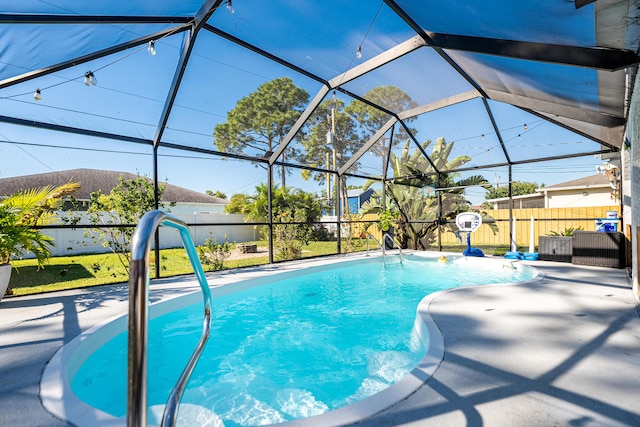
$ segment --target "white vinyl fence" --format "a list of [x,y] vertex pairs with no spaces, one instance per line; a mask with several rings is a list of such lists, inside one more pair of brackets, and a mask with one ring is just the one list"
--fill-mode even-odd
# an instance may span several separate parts
[[[182,212],[178,209],[172,214],[190,224],[219,223],[223,225],[211,226],[191,226],[190,231],[195,244],[200,245],[204,244],[205,240],[211,236],[219,242],[223,242],[225,238],[232,243],[252,241],[259,239],[259,232],[257,227],[251,224],[244,224],[246,216],[237,214],[227,214],[215,212]],[[109,249],[104,247],[101,242],[97,242],[89,236],[84,235],[91,230],[85,228],[44,229],[43,233],[54,238],[55,246],[52,251],[52,256],[62,256],[89,253],[102,253],[109,252]],[[169,248],[182,247],[182,241],[177,230],[167,227],[160,227],[160,248]],[[238,223],[242,225],[230,225],[230,224]]]

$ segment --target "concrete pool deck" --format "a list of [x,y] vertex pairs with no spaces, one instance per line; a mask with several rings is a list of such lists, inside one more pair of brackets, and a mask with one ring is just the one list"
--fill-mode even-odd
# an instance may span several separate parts
[[[419,426],[428,425],[465,426],[597,426],[640,426],[640,318],[626,271],[548,262],[524,262],[537,268],[545,277],[538,282],[512,286],[486,286],[458,289],[442,293],[431,301],[430,313],[444,337],[445,355],[434,376],[409,398],[356,425],[361,426]],[[4,299],[0,304],[0,426],[67,426],[42,407],[39,396],[40,379],[45,366],[58,349],[85,330],[127,310],[127,285],[115,285],[97,288]],[[152,285],[151,299],[155,300],[197,289],[197,284],[190,278],[162,279]]]

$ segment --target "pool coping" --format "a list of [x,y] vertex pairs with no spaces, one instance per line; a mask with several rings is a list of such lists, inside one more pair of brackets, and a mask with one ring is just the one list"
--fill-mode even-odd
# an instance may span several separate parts
[[[389,409],[410,397],[432,377],[441,364],[445,352],[443,335],[430,315],[429,308],[433,300],[442,294],[468,288],[465,286],[439,291],[426,296],[418,305],[416,312],[415,326],[427,350],[425,356],[409,374],[389,387],[371,396],[347,406],[318,415],[269,425],[285,427],[339,426],[361,422]],[[68,380],[74,373],[65,369],[74,360],[82,357],[104,341],[104,336],[99,342],[91,343],[93,334],[96,330],[107,328],[111,336],[122,331],[122,322],[126,326],[127,313],[122,313],[105,320],[83,332],[57,351],[46,366],[40,382],[40,396],[43,406],[54,416],[79,425],[120,426],[126,423],[125,419],[113,416],[89,405],[78,399],[72,390]],[[291,272],[295,273],[311,266],[320,266],[370,257],[362,254],[346,254],[323,259],[303,260],[280,264],[253,268],[246,271],[230,273],[208,278],[211,288],[219,288],[225,285],[265,277],[284,274]],[[516,268],[522,267],[536,271],[536,276],[527,281],[495,284],[479,285],[483,287],[521,285],[541,280],[545,276],[533,267],[504,259],[465,257],[457,253],[442,253],[405,251],[421,257],[436,258],[443,254],[467,262],[484,262],[488,259],[495,263]],[[153,305],[179,298],[184,300],[183,304],[200,291],[190,291],[183,294],[164,298]],[[376,257],[383,256],[378,251],[370,255]],[[149,318],[161,315],[161,310]],[[82,345],[83,352],[76,351]],[[398,251],[386,251],[393,254]]]

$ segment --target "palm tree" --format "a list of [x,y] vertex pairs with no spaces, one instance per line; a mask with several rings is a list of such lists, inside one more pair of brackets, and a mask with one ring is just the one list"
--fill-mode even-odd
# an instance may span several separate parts
[[9,264],[11,259],[23,256],[29,252],[34,254],[40,268],[51,254],[51,249],[54,240],[33,226],[50,223],[54,218],[53,212],[61,207],[65,197],[81,187],[78,183],[70,182],[57,187],[50,186],[22,191],[4,199],[0,200],[0,265]]
[[[384,211],[384,206],[396,213],[399,218],[397,236],[403,246],[413,249],[426,249],[434,242],[439,224],[445,230],[455,232],[453,225],[443,221],[454,219],[457,214],[468,210],[470,204],[464,196],[464,188],[468,186],[489,184],[482,176],[473,176],[458,180],[459,174],[452,172],[441,174],[439,183],[432,165],[422,153],[433,143],[430,139],[421,144],[422,150],[416,150],[412,153],[409,152],[410,140],[407,140],[399,157],[391,151],[389,161],[393,168],[394,180],[385,183],[385,203],[382,202],[382,194],[378,191],[362,208],[364,213],[379,213]],[[429,158],[438,170],[453,171],[471,160],[469,156],[459,156],[449,161],[454,142],[447,144],[444,138],[437,138]],[[424,194],[422,189],[431,184],[445,189],[440,191],[442,216],[438,219],[438,198]],[[378,181],[368,181],[364,186],[365,190]]]

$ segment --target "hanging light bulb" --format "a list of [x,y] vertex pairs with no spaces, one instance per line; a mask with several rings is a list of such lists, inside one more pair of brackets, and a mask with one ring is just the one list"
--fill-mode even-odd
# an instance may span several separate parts
[[150,40],[148,45],[148,49],[147,49],[150,55],[155,56],[157,52],[156,53],[155,42],[154,40]]
[[41,92],[39,88],[34,92],[34,94],[33,96],[36,101],[41,101],[42,97],[41,96]]
[[524,130],[527,131],[528,129],[528,127],[526,123],[524,125]]
[[232,2],[232,0],[227,0],[226,3],[226,9],[228,14],[230,15],[234,14],[235,11]]
[[485,140],[485,136],[483,133],[481,136],[482,140]]
[[487,150],[487,155],[490,156],[491,154],[491,150],[489,147]]
[[521,134],[518,134],[518,139],[521,139]]
[[97,80],[94,75],[92,71],[89,71],[85,73],[85,76],[84,81],[85,85],[90,86],[97,85]]
[[356,58],[360,59],[362,56],[362,51],[361,46],[358,46],[356,54]]

